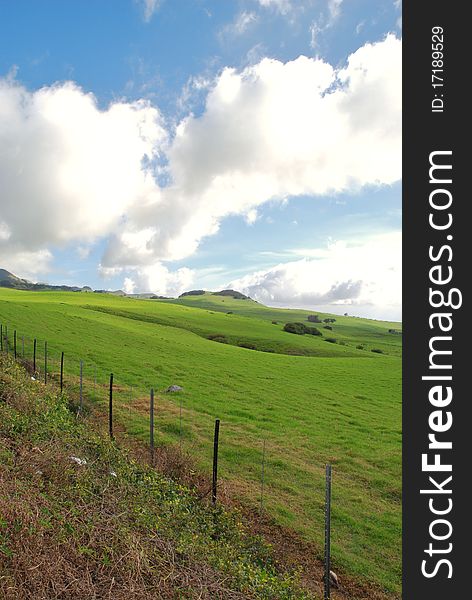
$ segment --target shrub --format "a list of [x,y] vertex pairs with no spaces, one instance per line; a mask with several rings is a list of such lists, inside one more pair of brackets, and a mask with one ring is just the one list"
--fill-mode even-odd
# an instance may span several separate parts
[[228,343],[228,341],[225,335],[219,334],[209,334],[207,337],[207,339],[221,343]]
[[272,323],[272,324],[277,325],[278,323],[278,322],[273,320]]
[[364,350],[364,346],[360,344],[355,347],[360,350]]
[[244,348],[248,349],[255,350],[257,349],[255,345],[249,342],[248,342],[243,341],[238,343],[238,346]]
[[383,354],[383,351],[380,349],[372,349],[371,351],[375,353]]
[[228,315],[233,314],[233,311],[227,311],[226,315],[227,314],[230,314]]
[[336,322],[336,319],[334,318],[325,318],[323,321],[323,322],[328,323],[332,323]]
[[325,325],[324,328],[325,329],[329,330],[333,330],[332,326],[329,325]]
[[308,315],[307,319],[309,322],[320,323],[322,322],[318,315],[314,314],[310,315]]
[[325,338],[325,341],[331,343],[337,343],[337,339],[336,338],[328,337],[330,338]]
[[322,334],[317,328],[313,327],[305,327],[305,333],[310,335],[321,336]]
[[303,323],[295,322],[289,322],[284,325],[284,331],[295,334],[299,335],[303,335],[306,331],[306,327]]

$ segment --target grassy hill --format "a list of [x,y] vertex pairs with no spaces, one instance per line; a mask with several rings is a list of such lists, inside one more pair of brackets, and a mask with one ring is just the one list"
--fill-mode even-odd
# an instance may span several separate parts
[[[50,368],[57,373],[60,350],[65,352],[67,382],[76,384],[81,358],[84,362],[85,392],[98,405],[106,406],[108,373],[114,372],[117,389],[117,419],[129,434],[145,441],[148,434],[147,402],[149,387],[159,390],[157,400],[157,433],[160,443],[180,444],[191,453],[202,469],[210,469],[213,417],[221,418],[220,473],[231,493],[252,504],[259,502],[262,446],[265,439],[266,451],[264,508],[280,522],[322,547],[323,532],[324,464],[333,463],[333,562],[336,568],[397,596],[401,590],[401,335],[388,329],[401,330],[400,324],[337,316],[331,332],[318,325],[323,337],[293,335],[282,330],[286,321],[306,321],[309,312],[270,309],[252,301],[205,295],[171,300],[140,300],[102,295],[44,292],[40,294],[0,289],[0,321],[8,325],[10,340],[13,328],[26,337],[25,354],[31,355],[31,337],[37,337],[39,350],[47,339]],[[176,395],[162,393],[171,383],[184,387],[184,391]],[[223,336],[226,344],[212,340],[208,336]],[[327,343],[326,337],[336,338],[336,343]],[[240,344],[250,345],[257,350],[246,349]]]

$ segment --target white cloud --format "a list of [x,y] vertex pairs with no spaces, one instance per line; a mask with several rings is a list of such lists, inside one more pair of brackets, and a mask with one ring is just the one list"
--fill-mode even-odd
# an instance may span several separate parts
[[227,36],[238,36],[244,34],[253,23],[257,22],[258,18],[254,12],[243,11],[237,15],[233,23],[231,23],[223,28],[220,34],[220,38]]
[[35,251],[29,251],[16,248],[2,248],[0,245],[0,268],[4,268],[16,275],[34,282],[37,282],[41,276],[45,276],[50,270],[53,257],[52,253],[46,249]]
[[332,23],[338,19],[341,13],[341,6],[343,2],[343,0],[328,0],[328,10],[331,24]]
[[18,251],[33,252],[46,249],[52,245],[65,245],[78,241],[84,246],[116,229],[132,205],[150,200],[160,192],[145,162],[155,161],[166,138],[158,110],[143,101],[132,103],[115,102],[106,110],[99,110],[95,98],[70,82],[43,88],[31,93],[15,82],[7,79],[0,82],[0,178],[2,189],[0,221],[10,234],[0,238],[0,253],[8,247]]
[[[319,36],[332,27],[337,22],[341,15],[341,6],[344,0],[328,0],[327,8],[327,12],[320,15],[311,25],[309,29],[311,38],[310,42],[310,46],[315,49],[318,45],[318,40]],[[358,33],[357,28],[356,29],[356,33]]]
[[282,14],[287,14],[291,10],[292,6],[290,0],[257,0],[261,6],[267,8],[271,8],[277,11]]
[[297,252],[310,256],[294,261],[279,264],[272,268],[247,275],[229,283],[228,287],[239,290],[257,300],[270,305],[282,305],[286,306],[314,308],[340,313],[348,312],[355,315],[375,317],[380,316],[397,320],[401,319],[401,236],[400,231],[371,237],[359,242],[338,241],[320,249],[302,250]]
[[160,0],[141,0],[144,21],[149,22],[154,14],[159,8],[160,4]]
[[175,297],[179,295],[190,288],[194,280],[194,271],[185,267],[179,269],[175,271],[169,271],[166,267],[159,263],[136,269],[131,276],[124,279],[123,289],[127,293],[148,292],[152,292],[158,295],[171,296]]
[[165,271],[161,263],[191,256],[204,238],[217,232],[221,221],[229,215],[240,215],[251,221],[263,203],[301,195],[316,196],[361,189],[365,185],[391,184],[401,177],[401,41],[391,35],[381,42],[366,45],[350,56],[345,66],[338,70],[322,60],[303,56],[285,63],[267,58],[240,71],[226,67],[209,88],[204,111],[199,117],[190,114],[180,122],[170,143],[159,111],[148,102],[117,102],[101,111],[94,97],[70,82],[30,92],[10,78],[0,80],[0,179],[2,186],[0,252],[48,252],[52,247],[71,244],[85,248],[98,239],[111,238],[102,259],[101,272],[127,273],[135,269],[134,285],[157,285],[156,291],[178,287],[189,275],[179,269],[179,276]]

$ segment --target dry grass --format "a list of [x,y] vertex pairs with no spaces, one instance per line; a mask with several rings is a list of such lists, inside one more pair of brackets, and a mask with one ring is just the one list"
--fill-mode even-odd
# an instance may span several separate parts
[[[244,528],[236,511],[210,510],[185,487],[132,460],[127,454],[68,411],[67,402],[50,386],[34,381],[12,362],[0,356],[0,598],[7,600],[100,599],[128,600],[139,599],[194,599],[308,598],[291,577],[277,573],[268,547]],[[157,450],[156,465],[182,479],[192,471],[189,460],[176,451]],[[86,459],[86,464],[79,465],[71,456]]]

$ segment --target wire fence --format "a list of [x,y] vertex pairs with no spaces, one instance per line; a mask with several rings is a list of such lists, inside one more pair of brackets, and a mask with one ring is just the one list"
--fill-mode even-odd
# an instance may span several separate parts
[[[176,442],[178,450],[183,456],[186,447],[191,450],[196,438],[199,445],[208,448],[212,447],[211,502],[215,507],[221,486],[218,481],[220,438],[220,426],[225,429],[219,418],[196,422],[177,386],[171,386],[163,390],[133,383],[107,370],[104,366],[86,357],[79,358],[66,352],[44,339],[26,336],[5,324],[0,324],[0,352],[11,356],[28,369],[33,379],[47,385],[56,385],[61,392],[66,391],[69,398],[74,400],[72,408],[80,419],[86,410],[95,408],[108,417],[108,435],[115,441],[116,424],[120,426],[120,433],[148,439],[150,464],[155,466],[156,446]],[[331,532],[331,465],[326,465],[324,520],[325,524],[324,583],[324,600],[330,600],[331,575],[330,566],[331,552],[330,548]],[[260,439],[259,491],[259,514],[263,516],[267,483],[268,451],[265,439]],[[128,424],[123,433],[122,423]],[[161,438],[156,445],[156,434]]]

